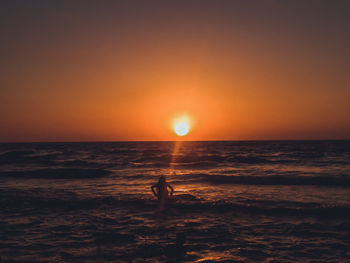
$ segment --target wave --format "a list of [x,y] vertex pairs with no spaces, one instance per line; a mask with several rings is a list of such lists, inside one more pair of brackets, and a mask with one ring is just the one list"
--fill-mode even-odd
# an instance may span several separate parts
[[[284,202],[280,203],[279,201],[272,202],[268,205],[263,201],[258,201],[246,203],[217,201],[213,202],[203,201],[192,196],[179,197],[179,202],[175,201],[168,204],[168,213],[174,215],[185,213],[196,213],[213,214],[217,213],[254,214],[271,216],[304,217],[341,218],[350,218],[350,206],[329,206],[325,207],[320,204],[314,203],[291,202],[290,204]],[[84,198],[82,199],[75,195],[70,193],[66,193],[62,197],[62,193],[55,197],[50,193],[15,192],[7,191],[7,193],[1,193],[2,198],[0,202],[5,212],[9,212],[13,209],[17,211],[21,207],[35,211],[39,210],[84,210],[97,209],[103,207],[115,209],[121,208],[149,212],[156,210],[157,206],[157,201],[152,199],[132,198],[121,198],[109,196],[105,197]]]
[[20,162],[26,160],[30,155],[35,154],[35,152],[31,150],[15,150],[13,151],[8,151],[4,153],[0,154],[0,164],[5,164],[15,162]]
[[292,175],[284,176],[256,176],[252,175],[246,176],[230,176],[222,175],[200,174],[185,174],[183,175],[178,175],[175,177],[180,177],[184,180],[188,180],[202,182],[207,182],[214,185],[223,184],[255,185],[296,185],[303,186],[301,185],[318,186],[327,186],[346,187],[350,187],[350,177],[342,176],[296,176]]
[[350,218],[350,207],[344,206],[332,206],[326,207],[318,206],[308,207],[307,205],[304,207],[267,207],[256,205],[249,205],[234,203],[229,203],[220,202],[216,203],[210,203],[186,204],[182,203],[177,205],[178,210],[185,210],[194,212],[203,210],[207,210],[214,213],[223,213],[227,212],[260,214],[274,216],[303,216],[329,218]]
[[[306,147],[299,149],[300,144],[280,143],[275,143],[275,147],[272,142],[266,144],[256,143],[246,143],[237,148],[241,144],[229,143],[209,143],[197,142],[183,145],[176,154],[173,154],[173,142],[160,144],[156,143],[99,143],[57,144],[53,143],[45,144],[28,144],[5,147],[1,151],[1,143],[0,146],[0,165],[16,165],[21,163],[26,164],[39,164],[41,167],[59,164],[64,161],[63,166],[68,167],[107,168],[97,166],[101,163],[93,163],[96,159],[105,161],[108,166],[128,167],[132,166],[137,167],[146,167],[163,168],[174,166],[191,169],[211,168],[221,166],[229,167],[243,165],[243,166],[256,165],[288,165],[295,164],[303,166],[319,166],[349,165],[348,148],[343,151],[337,151],[330,149],[323,153],[311,147],[310,149]],[[269,144],[271,148],[266,148]]]
[[32,164],[53,165],[57,159],[57,155],[55,154],[50,153],[42,155],[37,155],[36,151],[28,150],[15,150],[17,151],[12,151],[6,152],[0,155],[0,165],[9,164],[17,164],[19,163]]
[[27,155],[34,154],[35,152],[31,150],[15,150],[13,151],[8,151],[0,155],[0,158],[12,158],[22,156],[20,157]]
[[0,178],[10,177],[13,178],[30,178],[51,179],[77,179],[96,178],[106,176],[112,173],[110,171],[102,169],[88,169],[66,168],[56,168],[54,169],[40,169],[36,170],[18,171],[0,172]]
[[[81,160],[79,159],[74,159],[76,160],[64,161],[56,162],[57,164],[62,166],[65,167],[78,167],[95,168],[105,168],[108,166],[107,164],[90,161]],[[109,166],[111,166],[110,164]]]

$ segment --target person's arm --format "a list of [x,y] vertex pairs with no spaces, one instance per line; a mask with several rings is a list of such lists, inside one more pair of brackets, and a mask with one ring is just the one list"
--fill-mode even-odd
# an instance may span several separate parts
[[173,195],[174,190],[172,186],[169,184],[166,185],[170,188],[170,191],[171,189],[170,195]]
[[151,189],[154,195],[157,197],[159,195],[155,192],[154,188],[158,185],[156,184],[152,186]]

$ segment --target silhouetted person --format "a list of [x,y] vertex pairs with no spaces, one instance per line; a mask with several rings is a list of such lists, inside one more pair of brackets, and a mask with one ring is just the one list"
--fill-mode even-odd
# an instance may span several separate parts
[[[164,176],[161,176],[159,179],[158,183],[152,186],[151,188],[153,193],[158,199],[159,205],[158,210],[159,212],[163,210],[168,199],[168,186],[171,190],[170,195],[173,195],[174,190],[172,186],[166,182],[166,180]],[[156,188],[156,191],[153,189]]]

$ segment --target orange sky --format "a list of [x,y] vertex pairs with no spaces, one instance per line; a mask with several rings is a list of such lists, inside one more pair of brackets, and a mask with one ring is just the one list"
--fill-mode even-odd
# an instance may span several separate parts
[[3,59],[0,68],[1,109],[0,116],[0,141],[95,141],[118,140],[173,140],[178,138],[171,129],[171,122],[177,116],[187,114],[194,121],[190,134],[180,139],[191,140],[315,139],[350,139],[350,83],[348,75],[349,61],[349,18],[344,10],[348,3],[339,1],[335,7],[332,2],[322,1],[311,2],[310,7],[300,2],[295,4],[270,1],[258,1],[249,5],[242,2],[214,1],[181,1],[172,4],[156,1],[127,3],[123,2],[60,1],[37,5],[4,1],[0,13],[2,42],[0,46],[0,54]]

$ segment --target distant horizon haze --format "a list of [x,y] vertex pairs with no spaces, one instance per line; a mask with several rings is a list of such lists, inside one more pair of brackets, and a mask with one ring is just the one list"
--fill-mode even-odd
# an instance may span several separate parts
[[60,140],[54,141],[0,141],[0,143],[4,144],[11,143],[9,144],[24,143],[22,144],[31,143],[49,143],[47,144],[56,143],[150,143],[155,142],[153,143],[164,142],[182,143],[201,142],[303,142],[301,141],[310,142],[325,142],[330,141],[328,142],[337,141],[350,141],[350,139],[260,139],[252,140],[248,139],[236,140],[218,140],[212,139],[214,140],[92,140],[78,141],[80,140],[72,141],[74,140],[69,141],[64,140],[58,141]]

